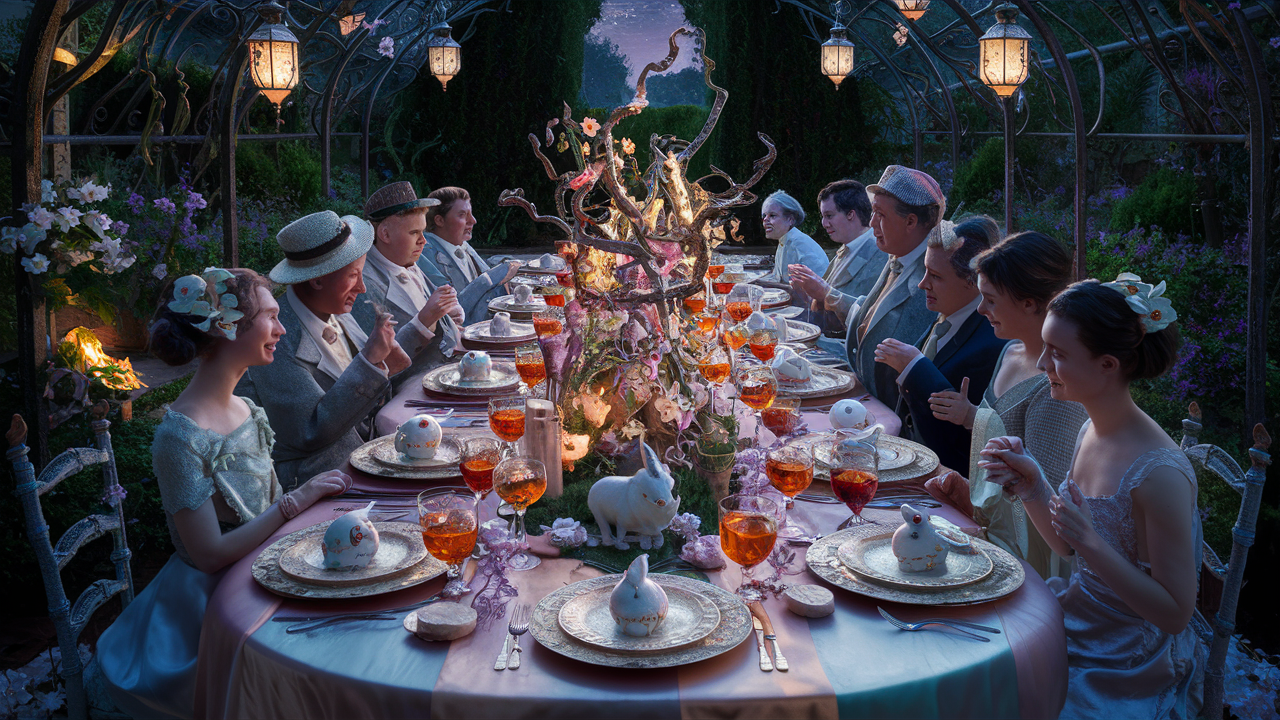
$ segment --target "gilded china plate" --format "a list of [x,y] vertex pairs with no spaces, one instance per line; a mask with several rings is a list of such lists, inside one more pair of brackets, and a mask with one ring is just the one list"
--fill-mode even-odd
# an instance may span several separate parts
[[789,304],[791,300],[791,294],[787,289],[770,287],[763,290],[765,290],[761,305],[761,309],[768,309]]
[[528,321],[532,319],[533,314],[548,307],[539,294],[533,294],[529,303],[516,303],[513,295],[505,295],[494,298],[488,304],[488,309],[492,312],[509,312],[513,320]]
[[424,375],[422,382],[424,389],[435,393],[447,395],[495,395],[513,392],[519,387],[520,377],[513,362],[494,360],[488,380],[472,381],[462,380],[459,363],[452,363],[435,368]]
[[535,607],[529,631],[536,641],[551,651],[582,662],[603,666],[627,668],[655,668],[685,665],[720,655],[738,646],[749,637],[753,630],[751,616],[745,604],[736,595],[709,583],[686,577],[663,575],[659,581],[669,594],[678,589],[702,596],[714,604],[721,618],[713,631],[701,640],[668,650],[639,652],[608,649],[578,641],[564,631],[559,620],[561,608],[580,594],[605,589],[610,593],[623,576],[614,573],[574,583],[548,594]]
[[394,447],[394,433],[378,440],[390,439],[390,441],[379,442],[373,447],[371,455],[376,462],[391,468],[412,469],[452,466],[456,467],[461,462],[461,453],[460,449],[454,440],[448,437],[443,437],[433,458],[427,459],[412,458],[399,452]]
[[409,526],[414,529],[407,532],[401,528],[405,523],[375,523],[379,537],[378,551],[369,565],[363,568],[351,570],[325,569],[322,545],[327,522],[316,527],[320,530],[306,536],[283,552],[279,560],[281,571],[294,580],[311,584],[338,587],[362,585],[385,580],[408,571],[427,556],[420,528]]
[[778,394],[790,395],[804,399],[830,397],[847,393],[855,386],[857,379],[854,373],[827,367],[811,363],[811,377],[804,383],[778,382]]
[[[920,478],[932,473],[939,465],[937,454],[925,446],[904,438],[881,434],[877,442],[877,449],[880,455],[878,471],[880,485]],[[821,477],[828,479],[835,436],[829,432],[808,436],[796,442],[812,444],[815,460],[815,478]]]
[[[785,342],[790,343],[806,344],[816,340],[821,335],[821,331],[818,326],[808,323],[792,319],[788,319],[787,324],[787,336]],[[782,313],[775,313],[776,316]]]
[[714,602],[702,595],[666,582],[667,577],[657,575],[654,580],[664,587],[669,603],[669,612],[655,633],[647,637],[635,637],[622,633],[611,614],[609,605],[614,586],[598,586],[580,593],[564,604],[558,615],[558,622],[565,633],[579,641],[605,650],[635,653],[646,653],[672,650],[701,641],[713,632],[719,624],[720,613]]
[[[375,579],[363,584],[337,586],[315,584],[298,580],[284,573],[279,562],[282,555],[309,535],[316,535],[321,538],[330,523],[326,522],[293,532],[267,547],[254,561],[251,572],[256,582],[271,592],[282,596],[295,598],[342,599],[373,596],[396,591],[423,583],[445,573],[447,565],[427,554],[417,563],[401,573]],[[395,532],[399,534],[416,534],[421,543],[421,529],[416,523],[388,522],[376,522],[379,532]]]
[[502,344],[502,345],[536,341],[536,334],[532,324],[516,322],[512,322],[510,326],[512,335],[498,336],[491,333],[491,320],[486,320],[467,326],[463,331],[462,335],[464,340],[489,344]]
[[[348,460],[354,469],[373,476],[410,480],[440,480],[460,477],[460,470],[456,460],[452,463],[440,463],[417,466],[387,464],[376,459],[375,455],[380,449],[384,455],[398,455],[394,449],[394,435],[387,435],[366,443],[352,452]],[[457,453],[456,445],[447,439],[441,442],[442,447],[448,443],[453,453]],[[389,452],[382,448],[390,448]]]
[[[899,469],[910,465],[916,458],[915,452],[911,447],[894,442],[897,438],[881,435],[877,443],[877,452],[879,456],[878,467],[879,471],[887,471]],[[839,438],[833,434],[825,434],[812,445],[814,461],[828,468],[834,466],[834,450]]]
[[931,591],[956,588],[979,582],[989,576],[994,570],[994,564],[984,551],[979,550],[973,554],[949,552],[943,565],[927,571],[912,573],[901,571],[891,546],[893,533],[887,532],[869,537],[850,539],[837,548],[837,558],[857,575],[875,582],[909,590]]

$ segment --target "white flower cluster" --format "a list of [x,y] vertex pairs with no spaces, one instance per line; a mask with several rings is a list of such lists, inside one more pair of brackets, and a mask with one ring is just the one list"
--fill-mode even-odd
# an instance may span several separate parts
[[1142,322],[1147,332],[1155,332],[1163,329],[1177,319],[1177,314],[1169,300],[1163,297],[1166,287],[1164,280],[1155,286],[1142,282],[1138,275],[1131,273],[1120,273],[1115,281],[1102,284],[1118,292],[1125,297],[1127,303],[1133,311],[1142,317]]
[[[0,250],[7,254],[22,253],[21,265],[29,274],[38,275],[54,269],[60,274],[83,263],[96,260],[101,264],[97,269],[106,274],[118,273],[132,266],[136,258],[119,237],[110,233],[114,220],[91,206],[109,197],[110,185],[99,185],[90,180],[77,187],[67,187],[63,193],[67,203],[60,207],[59,189],[49,180],[42,180],[40,204],[29,204],[24,207],[28,222],[20,227],[7,226],[0,230]],[[50,241],[42,253],[41,244]]]

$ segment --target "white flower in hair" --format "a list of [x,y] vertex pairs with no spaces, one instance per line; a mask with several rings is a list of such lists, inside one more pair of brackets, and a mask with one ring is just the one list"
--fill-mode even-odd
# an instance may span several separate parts
[[1130,308],[1142,317],[1142,323],[1146,332],[1156,332],[1162,330],[1177,319],[1177,314],[1169,300],[1163,296],[1167,284],[1163,281],[1154,286],[1142,282],[1140,277],[1132,273],[1120,273],[1115,281],[1102,284],[1122,294]]
[[187,275],[174,282],[174,300],[168,303],[168,308],[175,313],[193,314],[194,304],[204,295],[207,285],[204,279],[196,275]]

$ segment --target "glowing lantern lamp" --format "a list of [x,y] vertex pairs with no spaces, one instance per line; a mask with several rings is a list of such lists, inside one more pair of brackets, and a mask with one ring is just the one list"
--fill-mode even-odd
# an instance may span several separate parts
[[460,45],[450,37],[451,26],[442,20],[430,29],[433,35],[428,42],[428,64],[430,71],[442,84],[442,89],[447,91],[447,82],[457,75],[460,69]]
[[918,21],[925,13],[932,0],[896,0],[896,4],[900,12],[908,19],[914,21]]
[[250,37],[247,42],[249,54],[251,75],[255,84],[276,108],[278,115],[280,105],[298,81],[298,40],[281,21],[284,8],[273,0],[258,6],[257,10],[263,19],[263,23]]
[[842,81],[853,71],[855,45],[847,39],[847,28],[837,19],[831,30],[830,38],[821,45],[821,65],[822,73],[834,82],[838,90]]
[[1028,77],[1029,69],[1028,55],[1031,37],[1028,32],[1016,24],[1017,8],[1010,3],[1005,3],[994,10],[998,21],[979,40],[979,75],[982,81],[1001,97],[1011,97]]

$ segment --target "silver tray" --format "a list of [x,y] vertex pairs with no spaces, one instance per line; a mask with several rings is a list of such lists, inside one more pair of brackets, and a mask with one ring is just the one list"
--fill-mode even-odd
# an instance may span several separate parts
[[323,532],[309,534],[281,554],[279,561],[282,572],[292,579],[309,584],[336,587],[346,587],[383,581],[408,571],[427,556],[420,527],[406,533],[398,527],[404,523],[375,522],[379,537],[378,551],[369,565],[363,568],[348,570],[334,570],[324,568],[323,543]]
[[[256,582],[269,591],[282,596],[294,598],[338,599],[366,597],[392,592],[420,584],[445,573],[447,566],[442,562],[429,555],[406,572],[384,580],[362,585],[339,587],[315,585],[298,581],[284,574],[280,567],[279,558],[286,550],[299,542],[309,534],[317,533],[322,536],[329,523],[326,522],[296,531],[282,538],[264,550],[254,561],[251,572]],[[422,532],[416,523],[394,523],[377,523],[380,529],[384,526],[395,526],[404,532]]]
[[494,359],[492,363],[489,379],[484,381],[461,381],[459,363],[455,362],[435,368],[423,376],[422,383],[425,390],[443,395],[488,396],[514,392],[519,388],[520,378],[514,363]]
[[[460,471],[457,463],[431,465],[416,467],[387,465],[375,459],[374,454],[381,445],[388,445],[394,448],[394,435],[388,435],[368,442],[351,453],[349,461],[353,468],[367,474],[380,477],[410,480],[440,480],[460,477]],[[447,437],[441,443],[442,447],[449,441]]]
[[558,621],[562,630],[576,640],[605,650],[635,653],[663,652],[680,648],[703,640],[715,630],[720,620],[720,613],[714,602],[703,595],[681,587],[669,586],[660,575],[654,580],[665,587],[669,604],[668,614],[655,633],[647,637],[635,637],[622,633],[612,616],[609,605],[614,586],[597,587],[577,595],[563,605],[558,615]]
[[854,373],[811,363],[811,375],[809,380],[803,383],[778,383],[778,394],[784,394],[804,399],[830,397],[847,393],[856,385],[857,378]]
[[976,538],[972,541],[975,548],[987,555],[993,563],[993,571],[985,579],[961,587],[927,591],[916,589],[911,590],[884,585],[862,578],[847,567],[838,556],[840,546],[852,539],[858,539],[884,533],[884,526],[879,524],[853,527],[827,535],[811,545],[806,554],[806,562],[811,572],[832,585],[861,595],[885,601],[919,605],[968,605],[988,602],[1005,596],[1017,590],[1025,580],[1025,572],[1021,562],[1005,551],[986,541]]
[[887,532],[878,535],[848,540],[837,549],[837,556],[855,574],[878,583],[905,589],[933,592],[966,586],[983,580],[993,572],[994,564],[986,554],[979,549],[973,554],[949,552],[942,567],[923,572],[911,573],[901,571],[891,546],[893,533]]
[[578,642],[564,632],[559,623],[560,609],[578,594],[604,588],[611,590],[623,576],[614,574],[581,581],[556,590],[542,599],[534,609],[530,632],[537,642],[553,652],[590,664],[626,668],[655,668],[685,665],[717,656],[738,646],[751,635],[753,629],[751,616],[745,604],[735,595],[714,585],[698,580],[678,576],[662,575],[658,581],[667,589],[680,588],[702,595],[715,604],[721,619],[714,631],[701,641],[668,651],[641,654],[608,650]]
[[535,341],[537,337],[532,324],[513,322],[511,328],[514,334],[509,336],[495,336],[490,333],[490,327],[492,320],[486,320],[467,326],[463,331],[462,336],[464,340],[473,342],[505,346]]
[[539,295],[535,294],[532,296],[533,302],[526,304],[515,304],[513,295],[505,295],[494,298],[487,304],[490,312],[508,312],[513,320],[524,321],[530,321],[534,314],[548,307]]
[[461,451],[455,441],[447,437],[442,437],[434,457],[430,459],[417,459],[404,456],[395,449],[394,442],[394,434],[378,439],[372,447],[371,456],[377,462],[387,467],[402,469],[420,469],[451,466],[456,467],[461,461]]
[[[793,343],[806,344],[815,341],[821,334],[821,330],[818,326],[808,323],[788,318],[787,323],[787,334],[786,343]],[[774,313],[774,315],[779,315],[782,313]]]

